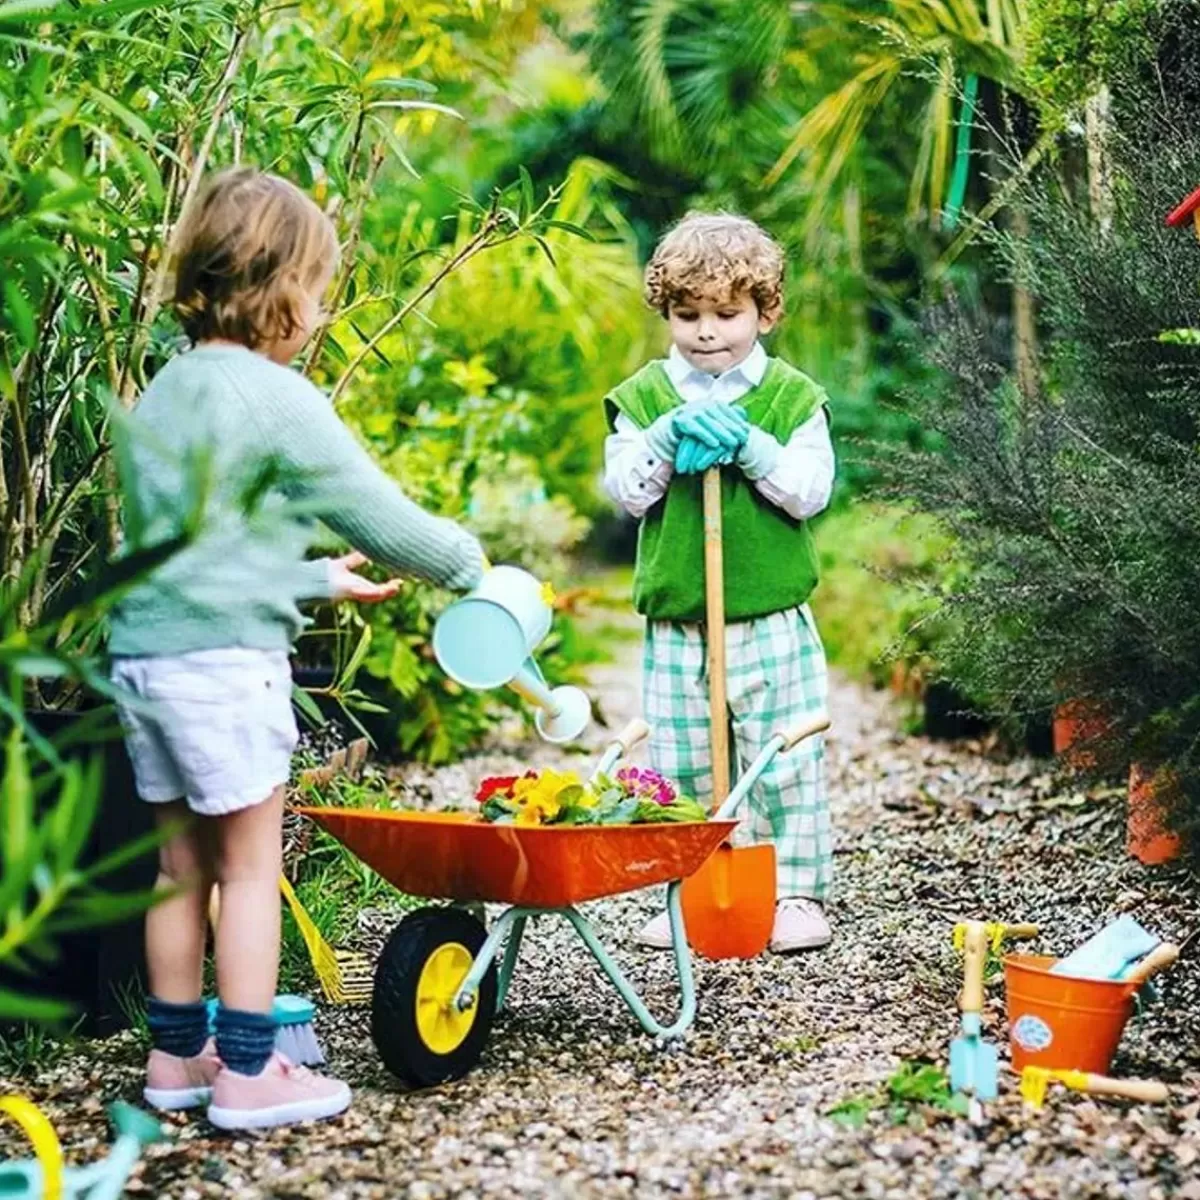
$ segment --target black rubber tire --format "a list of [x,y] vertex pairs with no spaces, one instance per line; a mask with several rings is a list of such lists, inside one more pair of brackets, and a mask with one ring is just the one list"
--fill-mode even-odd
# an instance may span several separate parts
[[476,918],[458,908],[423,908],[405,917],[388,939],[379,958],[374,979],[371,1020],[372,1038],[386,1068],[406,1083],[418,1087],[430,1086],[460,1078],[473,1068],[483,1053],[495,1015],[498,985],[497,971],[494,962],[482,981],[476,1005],[474,1023],[464,1042],[447,1054],[438,1054],[427,1046],[418,1032],[416,1016],[416,990],[423,968],[433,952],[446,943],[459,943],[476,956],[486,940],[486,930]]

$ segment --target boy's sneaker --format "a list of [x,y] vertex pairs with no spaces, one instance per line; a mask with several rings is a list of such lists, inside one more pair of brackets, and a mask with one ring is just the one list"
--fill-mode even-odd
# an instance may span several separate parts
[[335,1116],[345,1111],[351,1101],[351,1090],[344,1082],[317,1074],[292,1063],[282,1054],[275,1052],[259,1075],[251,1076],[223,1068],[216,1078],[207,1115],[212,1124],[224,1130],[258,1129]]
[[223,1065],[216,1053],[214,1040],[210,1037],[198,1055],[186,1058],[172,1055],[157,1049],[151,1050],[148,1060],[143,1098],[151,1107],[165,1111],[182,1110],[203,1105],[210,1101],[214,1082]]
[[791,898],[782,900],[777,904],[774,926],[770,943],[770,950],[778,954],[821,948],[831,941],[832,933],[821,904],[815,900],[804,898]]
[[667,912],[662,912],[645,924],[636,936],[636,943],[643,948],[665,950],[673,948],[673,941],[669,915]]

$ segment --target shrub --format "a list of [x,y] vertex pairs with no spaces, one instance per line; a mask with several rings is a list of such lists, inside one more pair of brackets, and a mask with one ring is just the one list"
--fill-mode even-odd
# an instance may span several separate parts
[[1130,79],[1113,91],[1123,96],[1112,137],[1115,218],[1107,234],[1093,224],[1070,181],[1048,171],[1033,176],[1022,198],[1030,217],[1030,236],[995,235],[992,243],[1001,264],[1036,296],[1044,325],[1043,385],[1030,393],[1018,389],[985,314],[951,303],[931,317],[927,352],[940,370],[940,384],[915,399],[922,417],[943,441],[942,453],[893,455],[892,494],[908,496],[947,523],[971,569],[948,602],[951,636],[943,652],[954,679],[1003,714],[1026,714],[1083,696],[1107,707],[1113,724],[1095,746],[1098,771],[1122,770],[1132,757],[1174,768],[1182,782],[1182,825],[1200,824],[1200,469],[1196,451],[1200,422],[1200,348],[1163,341],[1163,331],[1195,326],[1200,305],[1200,246],[1189,231],[1167,230],[1162,217],[1200,182],[1200,112],[1195,86],[1143,91]]

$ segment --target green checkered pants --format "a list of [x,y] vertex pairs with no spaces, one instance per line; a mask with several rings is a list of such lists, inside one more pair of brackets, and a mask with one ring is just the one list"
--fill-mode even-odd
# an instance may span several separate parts
[[[746,768],[775,733],[795,726],[806,714],[825,709],[827,702],[827,672],[824,652],[810,609],[808,605],[729,625],[726,632],[727,700],[732,724],[731,751],[735,773]],[[712,779],[706,644],[702,625],[651,621],[647,627],[643,664],[644,712],[651,729],[650,756],[653,767],[704,802],[712,800]],[[824,741],[819,735],[776,757],[753,787],[739,833],[741,841],[771,842],[776,848],[778,897],[826,898],[832,876],[832,839],[824,763]]]

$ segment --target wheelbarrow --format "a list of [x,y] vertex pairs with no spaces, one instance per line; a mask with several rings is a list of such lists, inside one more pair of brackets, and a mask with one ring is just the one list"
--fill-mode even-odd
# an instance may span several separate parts
[[[375,967],[371,1019],[372,1038],[387,1069],[412,1086],[428,1086],[463,1077],[481,1057],[496,1014],[503,1009],[529,918],[556,915],[570,923],[646,1032],[667,1039],[679,1037],[691,1027],[696,1013],[696,992],[680,897],[682,880],[696,871],[737,828],[737,814],[756,780],[777,754],[829,726],[823,715],[772,738],[710,821],[582,827],[496,825],[466,813],[381,812],[327,807],[300,808],[395,887],[408,894],[464,904],[495,903],[508,905],[489,929],[462,907],[429,906],[408,914],[391,934]],[[656,1020],[576,905],[665,883],[681,1001],[676,1019],[668,1025]],[[608,774],[648,732],[644,722],[633,722],[604,751],[594,772]]]

